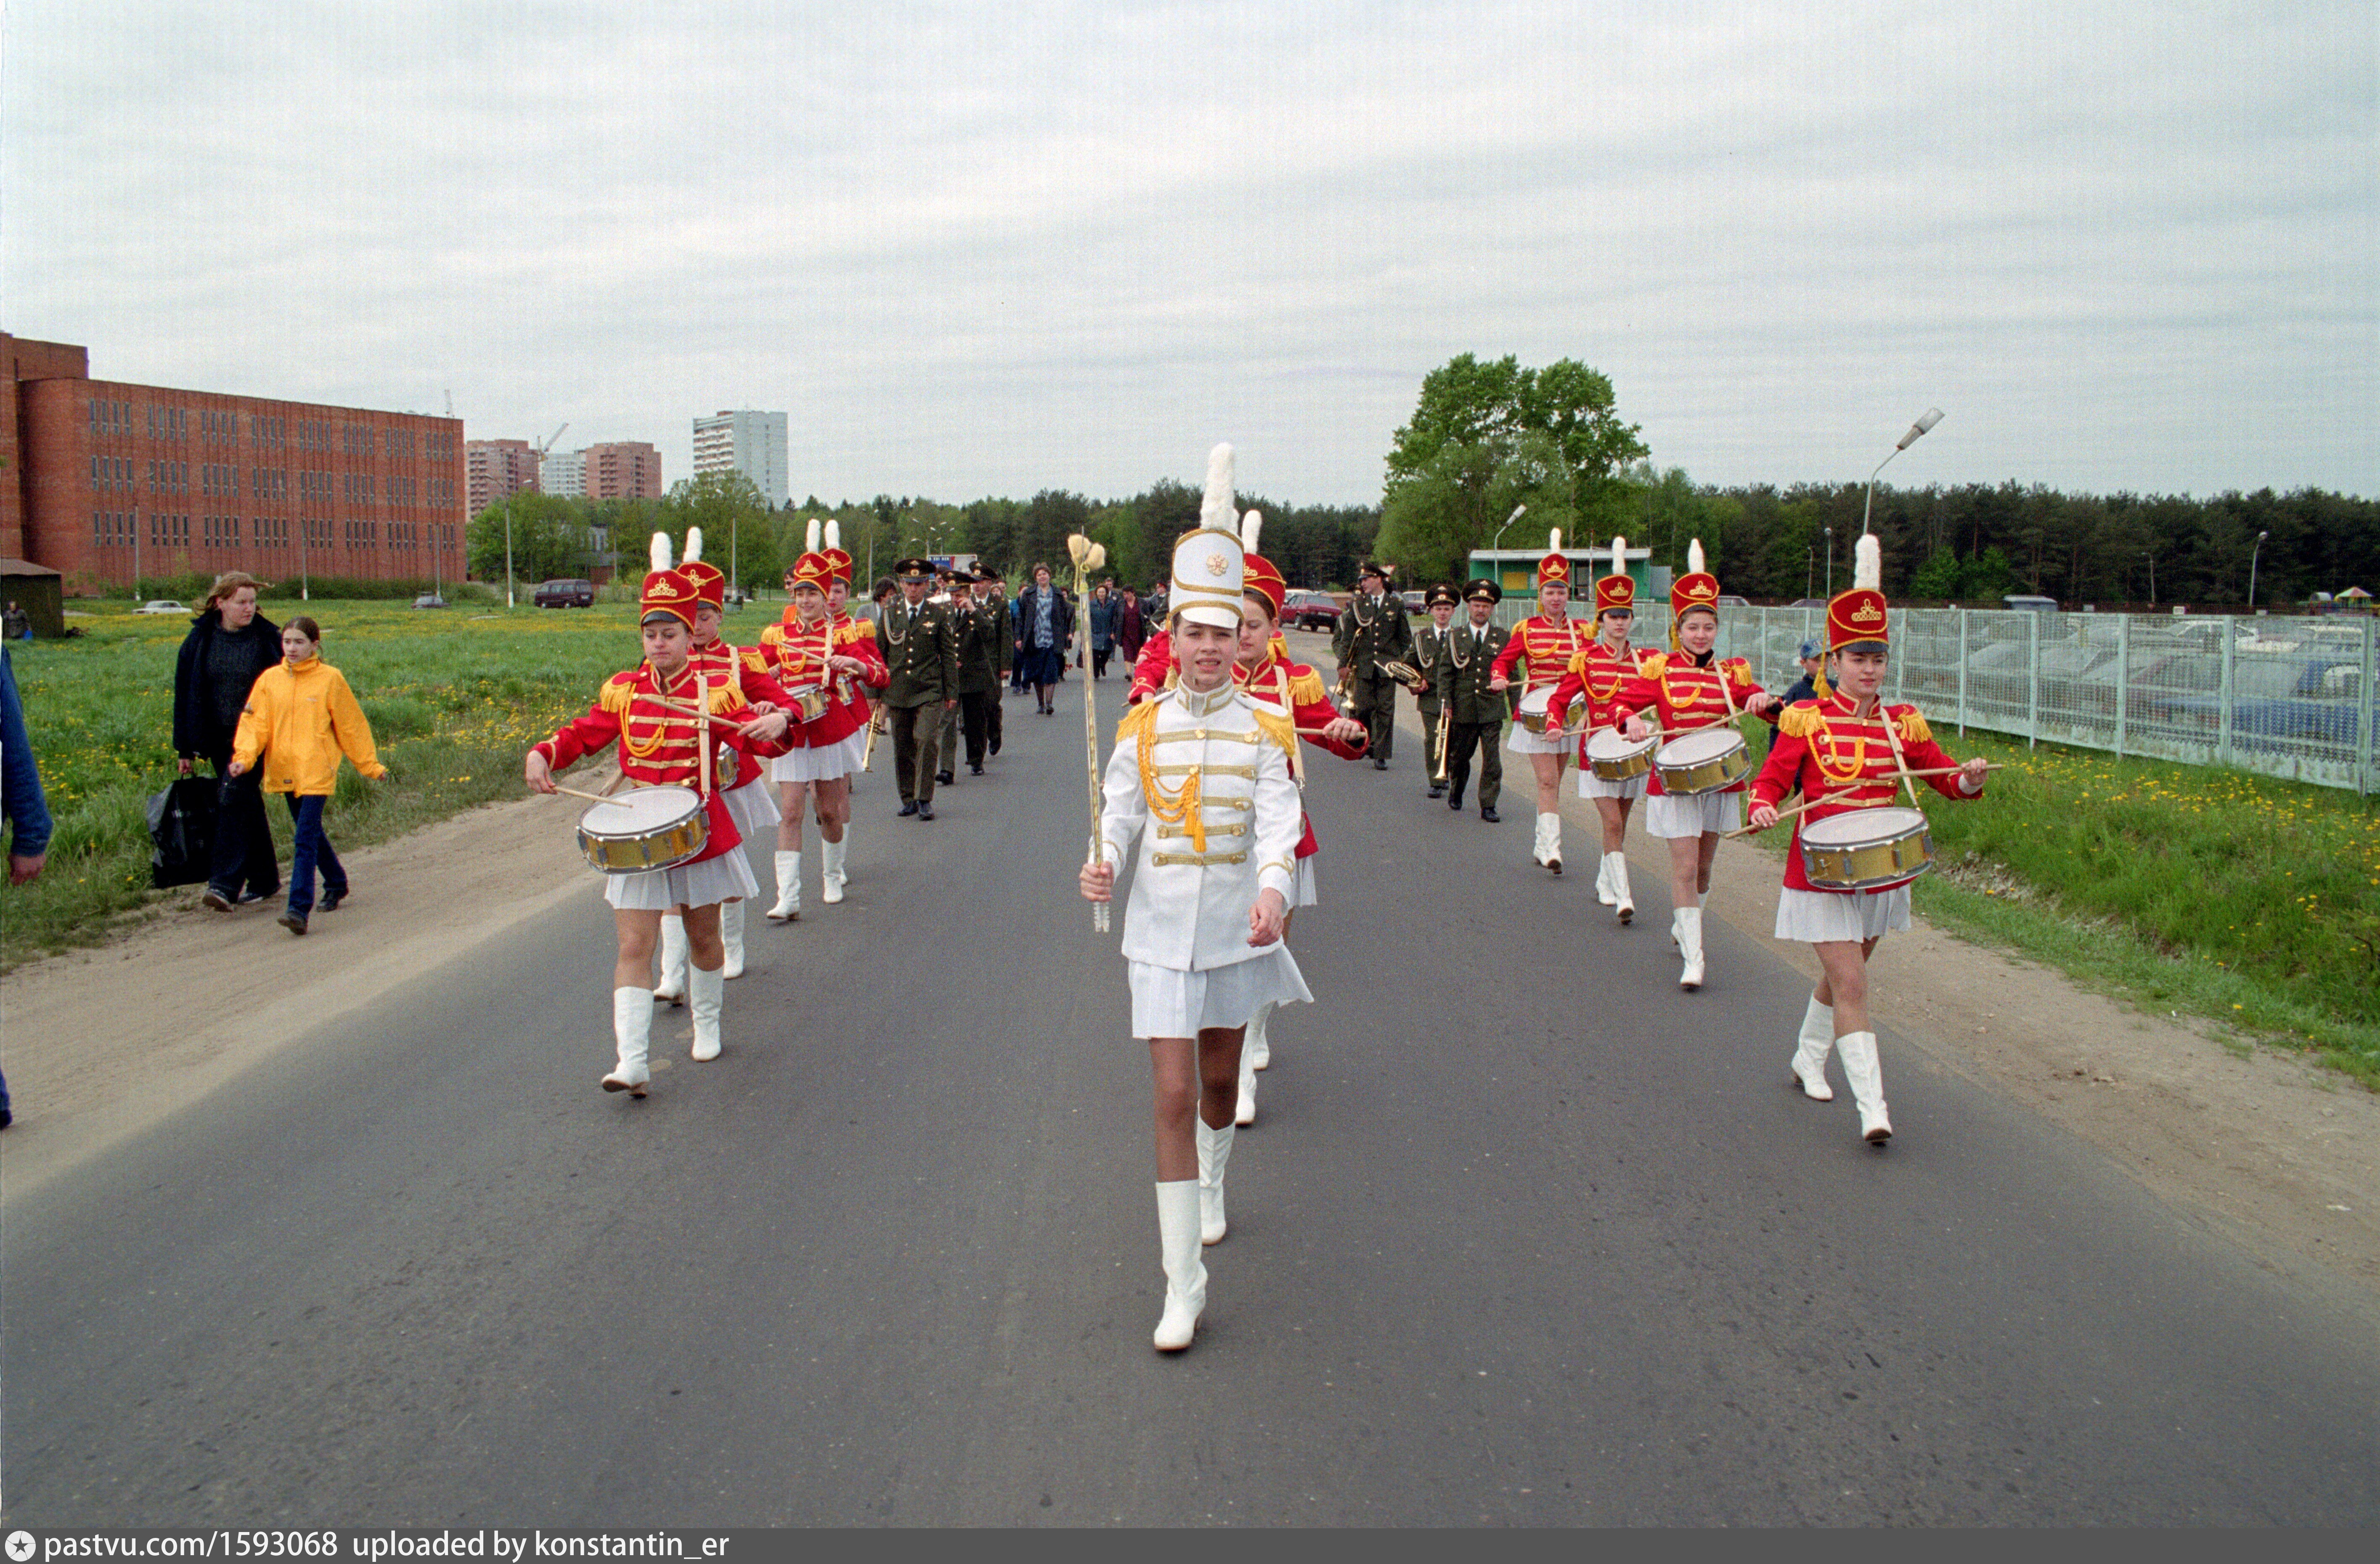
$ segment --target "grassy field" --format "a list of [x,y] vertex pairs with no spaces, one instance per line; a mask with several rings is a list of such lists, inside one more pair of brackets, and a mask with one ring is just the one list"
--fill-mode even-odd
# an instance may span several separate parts
[[[1937,870],[1916,884],[1914,908],[1935,923],[2055,966],[2148,1008],[2221,1020],[2270,1042],[2316,1055],[2370,1085],[2380,1088],[2380,800],[2235,771],[2145,761],[1939,728],[1935,737],[1957,757],[1981,754],[2010,767],[1993,775],[1984,801],[1956,806],[1926,791]],[[1782,827],[1765,840],[1780,852],[1788,837]]]
[[[384,840],[477,803],[524,796],[520,764],[525,748],[587,706],[603,678],[638,658],[632,605],[561,611],[476,606],[418,612],[400,603],[315,600],[307,604],[268,601],[262,613],[278,623],[308,611],[324,627],[323,657],[348,678],[395,778],[374,785],[346,767],[327,818],[332,840],[342,848]],[[10,644],[55,831],[43,877],[0,900],[0,969],[95,940],[162,897],[194,898],[198,890],[151,891],[145,800],[176,775],[170,739],[175,654],[190,624],[185,617],[136,617],[121,603],[72,605],[81,638]],[[765,610],[754,606],[731,619],[731,635],[750,636]],[[273,801],[269,811],[285,861],[289,830],[285,809]]]

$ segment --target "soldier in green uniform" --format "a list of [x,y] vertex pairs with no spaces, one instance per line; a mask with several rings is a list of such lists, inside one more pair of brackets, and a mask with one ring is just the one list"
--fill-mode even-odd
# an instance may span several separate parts
[[956,705],[959,676],[956,630],[944,605],[926,601],[935,575],[929,560],[913,556],[896,563],[901,596],[884,607],[879,644],[891,676],[883,701],[894,742],[895,769],[903,803],[900,814],[931,820],[941,719]]
[[952,588],[958,639],[958,711],[965,744],[965,757],[970,775],[983,776],[989,733],[988,710],[998,703],[1000,677],[996,647],[1008,644],[1004,616],[977,597],[975,578],[971,572],[960,575]]
[[1351,694],[1348,715],[1366,727],[1375,769],[1385,770],[1393,744],[1396,678],[1381,670],[1382,663],[1413,661],[1413,635],[1403,601],[1387,592],[1388,568],[1372,560],[1359,566],[1357,593],[1340,617],[1333,638],[1334,653],[1341,669],[1341,687]]
[[1491,580],[1475,579],[1464,587],[1464,619],[1450,627],[1433,675],[1434,689],[1451,719],[1448,749],[1448,767],[1451,784],[1449,807],[1461,811],[1475,746],[1480,754],[1480,783],[1477,795],[1482,820],[1495,824],[1501,784],[1502,727],[1510,713],[1509,693],[1489,689],[1493,662],[1510,640],[1510,629],[1490,622],[1501,589]]
[[1429,775],[1428,798],[1444,797],[1448,784],[1438,773],[1438,759],[1443,707],[1436,685],[1436,668],[1444,654],[1459,596],[1451,583],[1433,583],[1424,598],[1429,619],[1414,632],[1414,654],[1410,664],[1421,674],[1421,681],[1413,687],[1421,725],[1426,768]]
[[976,597],[978,606],[987,612],[994,635],[994,680],[986,707],[989,755],[997,756],[1002,748],[1003,690],[1014,671],[1014,628],[1002,573],[988,565],[979,565],[976,573]]

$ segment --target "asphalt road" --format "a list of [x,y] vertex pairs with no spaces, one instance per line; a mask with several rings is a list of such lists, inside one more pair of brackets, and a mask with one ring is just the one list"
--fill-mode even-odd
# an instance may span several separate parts
[[415,985],[413,1004],[334,1028],[6,1211],[6,1518],[25,1525],[953,1523],[2373,1523],[2380,1354],[2360,1315],[2283,1281],[2040,1119],[1895,1047],[1886,1009],[1886,1076],[1900,1137],[1881,1155],[1858,1143],[1847,1092],[1822,1108],[1782,1084],[1803,990],[1768,954],[1715,929],[1711,986],[1679,994],[1662,886],[1642,884],[1638,925],[1616,930],[1583,871],[1555,881],[1531,867],[1525,796],[1494,827],[1426,800],[1411,736],[1388,775],[1317,756],[1309,799],[1324,841],[1321,907],[1301,915],[1293,943],[1320,1005],[1281,1014],[1258,1119],[1232,1160],[1232,1235],[1210,1254],[1209,1312],[1186,1356],[1149,1350],[1160,1300],[1145,1048],[1130,1040],[1122,961],[1073,889],[1086,827],[1078,682],[1050,719],[1013,699],[992,775],[942,791],[932,824],[901,820],[882,767],[859,792],[849,901],[752,934],[753,971],[730,987],[724,1058],[686,1062],[682,1009],[656,1029],[665,1069],[647,1102],[608,1095],[610,922],[597,891]]

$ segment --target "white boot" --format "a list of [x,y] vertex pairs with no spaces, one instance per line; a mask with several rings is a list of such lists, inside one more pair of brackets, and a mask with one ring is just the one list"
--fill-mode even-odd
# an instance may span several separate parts
[[1696,990],[1703,984],[1706,970],[1702,935],[1702,910],[1695,908],[1677,908],[1673,919],[1675,934],[1683,959],[1683,966],[1680,981],[1681,988],[1690,991]]
[[1863,1139],[1879,1145],[1892,1135],[1881,1084],[1881,1074],[1875,1032],[1866,1032],[1843,1034],[1835,1040],[1859,1113]]
[[705,1061],[718,1058],[722,1049],[721,1035],[721,1018],[723,1006],[723,972],[693,967],[689,972],[693,1027],[692,1059]]
[[1248,1054],[1243,1046],[1238,1081],[1238,1091],[1234,1120],[1235,1126],[1251,1126],[1257,1116],[1257,1086],[1256,1072]]
[[660,926],[660,949],[661,977],[652,991],[655,998],[675,1004],[683,999],[686,992],[686,975],[690,949],[682,917],[676,913],[663,912]]
[[1818,1102],[1831,1101],[1834,1095],[1826,1077],[1826,1063],[1834,1041],[1834,1008],[1819,1003],[1814,992],[1809,1000],[1797,1047],[1789,1066],[1805,1095]]
[[1616,915],[1620,923],[1626,924],[1633,920],[1633,905],[1624,852],[1613,852],[1604,855],[1609,869],[1612,888],[1616,902]]
[[1235,1134],[1234,1127],[1210,1128],[1198,1117],[1196,1121],[1199,1171],[1201,1237],[1203,1245],[1221,1241],[1227,1231],[1225,1191],[1225,1175]]
[[1160,1351],[1180,1351],[1191,1343],[1206,1299],[1207,1273],[1201,1252],[1201,1186],[1195,1179],[1156,1183],[1162,1264],[1167,1284],[1163,1313],[1153,1335],[1153,1345]]
[[745,949],[745,904],[741,898],[721,904],[721,929],[725,956],[722,975],[726,980],[743,976],[746,971]]
[[1535,851],[1535,861],[1558,875],[1561,871],[1561,844],[1562,820],[1558,812],[1540,812],[1536,817],[1537,837]]
[[1270,1052],[1267,1028],[1269,1015],[1275,1006],[1269,1002],[1262,1007],[1247,1026],[1244,1053],[1255,1070],[1263,1070],[1269,1067]]
[[821,841],[822,886],[822,901],[830,906],[844,901],[844,866],[848,840],[847,834],[844,839],[837,841]]
[[1617,897],[1612,887],[1610,870],[1610,855],[1605,854],[1599,861],[1597,878],[1597,891],[1598,902],[1606,906],[1616,906]]
[[645,1097],[650,1078],[649,1061],[650,1024],[654,1009],[654,996],[650,991],[637,987],[623,987],[613,990],[615,1043],[617,1057],[614,1069],[601,1080],[606,1092],[628,1091],[635,1097]]
[[770,921],[782,922],[798,921],[802,887],[801,875],[802,852],[797,850],[777,850],[773,856],[779,898],[765,915]]

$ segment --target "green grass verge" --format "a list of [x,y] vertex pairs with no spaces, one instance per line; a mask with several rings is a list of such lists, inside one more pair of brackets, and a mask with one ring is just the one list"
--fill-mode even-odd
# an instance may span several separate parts
[[[2380,800],[2229,770],[2129,759],[1986,734],[1937,728],[1937,739],[1960,759],[1976,753],[2005,764],[1980,803],[1958,806],[1926,792],[1937,867],[1915,886],[1914,909],[1937,926],[2048,964],[2149,1009],[2221,1020],[2262,1041],[2310,1055],[2380,1089]],[[1747,722],[1755,749],[1766,751],[1766,725]],[[1788,837],[1781,829],[1763,840],[1780,852]]]
[[[326,820],[333,841],[343,849],[387,840],[480,803],[525,796],[520,769],[525,749],[588,705],[602,678],[638,658],[632,605],[560,611],[476,605],[419,613],[398,603],[315,600],[301,606],[324,627],[324,657],[344,673],[359,699],[393,781],[370,784],[345,766]],[[128,604],[73,604],[69,622],[86,633],[71,640],[10,643],[55,831],[42,879],[0,898],[0,970],[98,940],[167,898],[192,898],[197,890],[152,891],[145,803],[176,776],[171,737],[173,668],[188,618],[132,616]],[[285,865],[290,830],[286,811],[276,801],[268,810]],[[731,618],[731,635],[757,633],[758,607]],[[301,605],[272,601],[265,615],[285,623]]]

